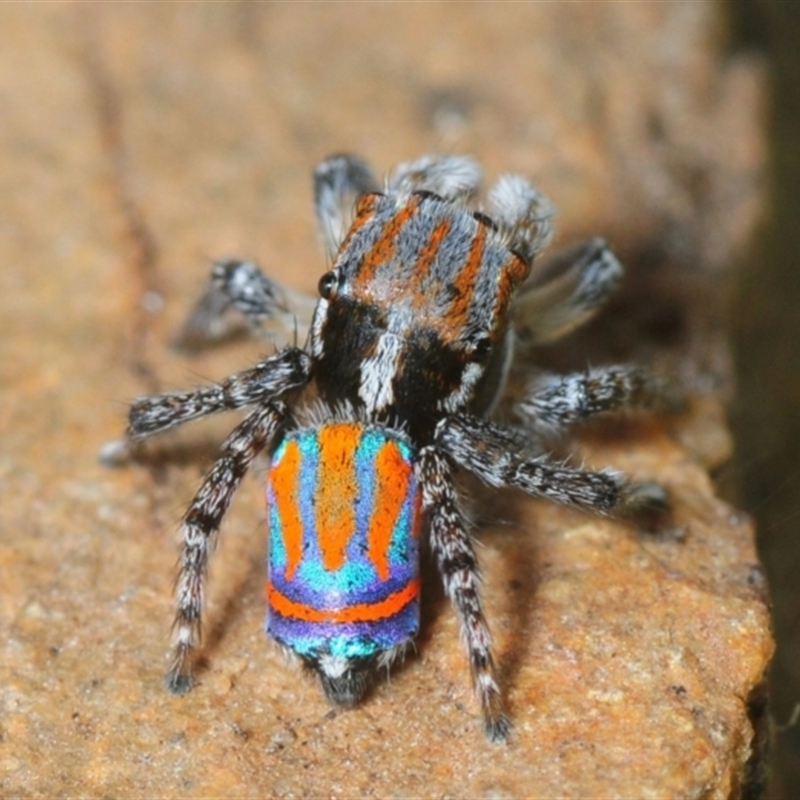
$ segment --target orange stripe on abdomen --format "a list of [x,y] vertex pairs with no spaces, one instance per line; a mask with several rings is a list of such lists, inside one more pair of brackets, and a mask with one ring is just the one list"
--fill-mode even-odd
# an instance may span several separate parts
[[381,581],[387,581],[390,575],[389,552],[396,524],[407,494],[412,472],[411,464],[403,456],[397,444],[393,441],[386,441],[375,456],[375,486],[368,535],[368,555]]
[[419,596],[420,587],[419,580],[415,578],[402,589],[375,603],[362,603],[339,609],[325,610],[294,601],[284,595],[271,584],[267,586],[267,596],[270,607],[285,617],[309,622],[328,623],[345,623],[372,622],[388,618],[396,614]]
[[315,485],[316,525],[317,535],[323,566],[330,571],[338,570],[345,562],[347,545],[354,534],[356,525],[355,510],[359,489],[355,467],[355,454],[360,442],[362,426],[354,423],[322,427],[318,433],[319,449],[319,460]]
[[292,580],[302,558],[303,534],[303,525],[300,515],[299,488],[299,478],[302,461],[302,456],[297,441],[289,441],[279,462],[271,471],[270,478],[276,503],[287,560],[285,574],[286,580]]

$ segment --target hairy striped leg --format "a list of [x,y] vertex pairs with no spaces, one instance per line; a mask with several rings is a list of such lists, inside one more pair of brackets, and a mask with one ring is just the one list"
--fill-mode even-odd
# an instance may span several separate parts
[[552,220],[555,214],[554,208],[548,198],[528,180],[518,175],[507,174],[500,177],[490,189],[487,198],[487,212],[507,241],[509,248],[520,256],[526,263],[531,264],[536,256],[549,244],[553,234]]
[[139,440],[205,416],[267,402],[306,385],[310,379],[311,359],[302,349],[289,347],[259,363],[254,367],[234,374],[220,383],[184,392],[175,392],[146,396],[136,399],[131,406],[127,434],[130,439]]
[[286,407],[281,403],[266,404],[253,411],[233,432],[223,445],[220,457],[209,472],[184,517],[182,528],[183,543],[179,571],[175,587],[176,615],[174,625],[175,638],[172,664],[166,678],[167,688],[175,694],[183,694],[190,690],[192,683],[191,670],[193,654],[200,642],[204,592],[208,560],[222,519],[242,479],[258,453],[272,445],[286,415]]
[[426,155],[415,160],[398,165],[387,181],[387,187],[390,192],[409,195],[414,192],[430,192],[446,200],[457,202],[466,201],[479,187],[482,177],[482,170],[476,161],[466,156],[446,156]]
[[486,735],[493,742],[502,742],[509,736],[510,724],[504,712],[501,694],[497,683],[491,649],[491,636],[481,608],[479,593],[480,578],[476,556],[464,519],[459,509],[455,490],[453,470],[446,456],[435,447],[429,446],[421,450],[416,468],[422,492],[422,507],[428,521],[431,548],[447,594],[454,606],[460,621],[462,636],[467,648],[474,686],[481,705]]
[[338,154],[325,159],[316,166],[314,172],[314,202],[318,224],[328,258],[333,261],[353,221],[356,201],[362,195],[376,191],[380,188],[370,167],[362,158],[348,154]]
[[531,495],[543,497],[562,504],[579,507],[603,514],[636,517],[655,522],[669,511],[669,499],[666,490],[655,482],[630,482],[621,473],[611,470],[587,471],[549,462],[544,456],[531,457],[519,448],[519,437],[488,421],[464,415],[453,415],[444,419],[436,428],[435,443],[458,464],[492,486],[518,488]]
[[140,397],[132,403],[125,437],[105,443],[100,452],[100,460],[107,466],[119,466],[128,462],[136,453],[139,442],[153,435],[158,434],[193,420],[213,414],[268,402],[305,386],[310,381],[311,359],[302,349],[289,347],[253,367],[230,376],[221,383],[182,392],[174,392]]
[[622,265],[603,239],[596,238],[586,243],[560,251],[542,265],[521,288],[514,301],[514,326],[523,343],[528,345],[541,344],[557,340],[585,323],[594,316],[621,284],[624,273]]
[[[282,285],[268,276],[252,260],[228,259],[214,263],[208,288],[193,309],[175,341],[178,346],[192,351],[224,339],[239,328],[242,317],[253,331],[267,333],[266,326],[274,322],[282,323],[285,335],[293,326],[296,338],[305,339],[318,298]],[[352,222],[355,203],[360,195],[377,190],[378,185],[367,163],[358,157],[350,155],[334,155],[319,163],[313,172],[314,198],[317,219],[326,252],[330,259],[334,258]],[[238,319],[229,314],[232,309],[239,313]]]
[[229,259],[214,263],[208,288],[193,308],[174,342],[178,347],[188,350],[198,350],[222,340],[241,329],[243,319],[251,331],[276,338],[290,339],[295,330],[301,339],[305,337],[317,298],[284,286],[268,276],[251,260]]
[[167,392],[163,394],[152,394],[137,398],[131,405],[124,443],[137,442],[202,417],[268,402],[306,385],[311,377],[311,359],[306,352],[298,347],[288,347],[250,368],[233,374],[222,382],[183,392]]
[[649,407],[668,404],[663,381],[636,367],[630,366],[613,366],[560,376],[543,376],[528,386],[528,396],[516,406],[516,410],[534,432],[559,434],[574,425],[595,414],[628,407]]

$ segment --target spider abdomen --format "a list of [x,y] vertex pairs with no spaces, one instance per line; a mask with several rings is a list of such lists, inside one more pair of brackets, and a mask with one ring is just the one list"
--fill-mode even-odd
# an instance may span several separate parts
[[326,677],[361,671],[407,644],[419,630],[419,494],[412,461],[413,449],[400,433],[355,422],[335,422],[289,433],[274,454],[267,482],[270,534],[267,632],[318,670],[330,697],[338,702],[355,702],[350,686],[341,698],[326,682]]

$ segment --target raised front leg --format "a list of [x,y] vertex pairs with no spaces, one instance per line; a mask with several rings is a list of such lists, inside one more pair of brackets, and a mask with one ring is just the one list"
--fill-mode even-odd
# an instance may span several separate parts
[[265,274],[256,263],[247,260],[230,259],[214,263],[208,288],[192,310],[175,340],[177,346],[190,350],[196,350],[223,340],[241,326],[242,319],[253,332],[269,336],[275,334],[275,324],[283,328],[278,332],[287,340],[293,335],[305,338],[317,298],[283,286]]
[[314,170],[314,199],[317,221],[328,258],[333,261],[353,221],[355,204],[361,195],[377,191],[379,187],[370,167],[362,158],[348,154],[339,154],[330,157],[319,163]]
[[623,267],[603,239],[596,238],[580,246],[569,248],[556,254],[554,258],[543,264],[542,270],[521,287],[513,306],[515,330],[525,344],[541,344],[556,340],[584,324],[601,308],[620,285],[624,272]]
[[410,162],[400,163],[389,178],[387,184],[389,191],[404,194],[410,194],[414,192],[430,192],[444,199],[457,202],[466,201],[479,187],[482,177],[481,167],[471,158],[463,156],[449,156],[427,155]]
[[183,543],[179,571],[175,586],[174,650],[172,663],[166,678],[167,687],[172,693],[185,694],[192,686],[191,670],[193,654],[200,642],[204,592],[208,560],[222,519],[246,472],[259,452],[272,446],[287,412],[283,404],[275,402],[266,404],[253,412],[237,427],[223,445],[220,457],[211,469],[185,515],[181,531]]
[[497,683],[491,649],[491,636],[482,611],[479,593],[480,580],[478,566],[470,535],[458,505],[453,479],[453,471],[446,456],[435,447],[425,447],[420,453],[416,469],[422,492],[422,506],[429,525],[431,549],[446,592],[454,606],[460,622],[462,638],[467,648],[474,686],[481,705],[486,735],[493,742],[505,741],[510,731],[510,724],[505,714],[501,694]]

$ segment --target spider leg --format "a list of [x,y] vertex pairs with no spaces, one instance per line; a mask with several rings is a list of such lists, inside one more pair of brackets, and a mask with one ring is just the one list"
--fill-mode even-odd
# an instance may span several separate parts
[[175,586],[176,615],[174,624],[175,640],[172,663],[166,678],[167,687],[174,694],[184,694],[192,687],[191,664],[193,654],[200,642],[204,592],[209,554],[214,544],[221,521],[246,472],[259,452],[272,444],[286,415],[286,410],[282,403],[270,402],[253,411],[233,432],[223,445],[220,457],[210,470],[185,515],[182,526],[182,551],[179,571]]
[[462,156],[443,156],[427,155],[410,162],[399,164],[386,182],[388,190],[402,194],[410,194],[417,191],[430,192],[450,201],[465,201],[477,190],[482,178],[482,172],[478,164],[473,159]]
[[335,258],[353,221],[355,204],[361,195],[377,191],[380,187],[368,163],[359,157],[348,154],[339,154],[326,158],[315,167],[313,178],[314,184],[314,201],[317,219],[326,252],[331,261]]
[[[242,317],[252,331],[262,332],[269,323],[280,322],[286,330],[292,326],[303,329],[303,337],[308,329],[316,300],[313,296],[284,287],[266,275],[256,263],[246,260],[230,259],[214,263],[208,288],[194,307],[175,340],[175,344],[184,349],[195,350],[222,340],[241,327]],[[239,319],[228,312],[238,311]]]
[[288,347],[251,368],[234,374],[220,383],[184,392],[176,392],[140,397],[131,404],[127,433],[127,439],[137,441],[193,420],[212,414],[267,402],[282,395],[305,386],[310,379],[311,363],[309,356],[300,348]]
[[507,174],[500,177],[487,194],[487,212],[498,228],[499,233],[506,241],[508,248],[514,251],[525,261],[530,264],[536,256],[552,240],[553,230],[552,221],[555,211],[548,198],[526,179],[518,175]]
[[124,437],[106,442],[99,452],[99,459],[105,466],[116,467],[126,464],[134,457],[142,440],[193,420],[217,413],[269,402],[303,387],[310,381],[311,359],[301,348],[288,347],[261,362],[254,367],[234,374],[220,383],[191,390],[144,396],[133,401],[130,408],[128,425]]
[[435,444],[447,453],[460,466],[476,475],[490,486],[519,488],[531,495],[543,497],[562,504],[587,509],[597,513],[657,519],[669,511],[669,499],[665,488],[654,482],[629,482],[621,473],[611,470],[587,471],[549,462],[544,456],[530,457],[519,449],[519,437],[488,421],[464,415],[451,415],[440,422],[436,429]]
[[501,694],[497,683],[491,649],[491,636],[481,608],[479,593],[480,580],[477,561],[469,532],[459,508],[453,481],[453,470],[446,456],[437,447],[429,446],[421,450],[416,468],[422,492],[422,508],[428,519],[431,547],[446,592],[454,606],[460,622],[462,637],[467,647],[474,686],[480,701],[486,735],[493,742],[505,741],[510,731],[510,724],[505,714]]
[[664,397],[664,382],[637,367],[629,366],[611,366],[560,376],[544,376],[529,386],[528,396],[516,406],[516,411],[536,433],[559,433],[595,414],[632,406],[649,407],[660,404]]
[[623,267],[603,239],[597,238],[584,244],[560,252],[544,266],[543,270],[523,285],[514,302],[515,327],[520,338],[529,344],[540,344],[558,339],[588,321],[605,303],[621,282],[624,272]]

